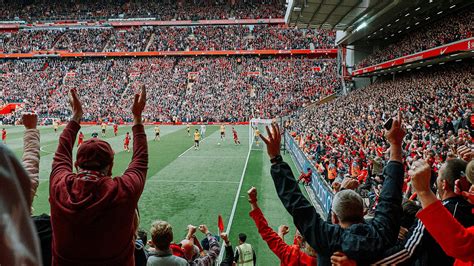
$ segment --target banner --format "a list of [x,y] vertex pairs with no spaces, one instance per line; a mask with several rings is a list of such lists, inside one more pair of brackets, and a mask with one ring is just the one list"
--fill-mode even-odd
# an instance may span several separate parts
[[312,172],[312,181],[310,187],[311,194],[309,193],[311,198],[315,197],[314,198],[325,214],[329,214],[329,213],[334,195],[332,190],[323,178],[319,174],[315,167],[301,150],[296,142],[292,136],[287,132],[285,132],[286,148],[290,153],[297,167],[301,171],[306,171],[307,168],[311,168]]
[[262,74],[258,71],[254,71],[256,72],[242,72],[242,75],[247,76],[259,76]]
[[388,61],[375,65],[355,70],[352,72],[352,76],[357,76],[363,74],[370,73],[376,71],[406,64],[435,57],[442,56],[458,52],[473,51],[474,49],[474,38],[467,39],[441,46],[417,53],[392,60]]
[[312,71],[315,72],[321,72],[321,67],[317,66],[319,67],[312,67]]

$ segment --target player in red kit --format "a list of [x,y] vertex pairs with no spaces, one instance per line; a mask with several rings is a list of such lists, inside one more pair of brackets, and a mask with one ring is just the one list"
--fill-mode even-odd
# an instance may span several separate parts
[[124,150],[128,152],[130,152],[129,146],[130,142],[130,137],[129,132],[127,132],[124,140]]
[[117,136],[118,130],[118,124],[115,123],[113,126],[114,135]]
[[239,145],[241,144],[238,138],[237,132],[233,126],[232,128],[233,138],[235,145],[239,144]]
[[5,128],[2,129],[2,135],[1,133],[2,137],[2,140],[3,144],[6,144],[6,141],[7,133]]
[[78,138],[78,142],[77,147],[78,147],[83,143],[84,139],[84,133],[83,135],[82,130],[79,134]]

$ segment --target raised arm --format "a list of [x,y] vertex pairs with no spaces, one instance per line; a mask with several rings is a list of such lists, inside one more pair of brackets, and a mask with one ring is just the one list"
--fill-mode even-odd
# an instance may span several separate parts
[[280,152],[281,135],[277,125],[272,125],[272,131],[266,126],[268,137],[260,136],[267,146],[267,151],[272,163],[271,170],[271,174],[279,197],[287,211],[292,215],[294,223],[300,232],[311,246],[319,253],[330,255],[331,251],[330,244],[336,244],[342,231],[340,227],[326,223],[319,215],[309,201],[305,198],[300,189],[288,164],[283,161]]
[[124,174],[120,179],[120,181],[125,183],[128,190],[134,195],[137,201],[143,190],[146,178],[148,166],[148,151],[146,135],[142,121],[142,114],[146,104],[146,90],[144,85],[142,85],[140,94],[135,94],[132,110],[134,123],[132,130],[133,134],[133,153],[132,160]]
[[23,165],[25,169],[28,173],[31,183],[31,193],[30,202],[28,202],[28,206],[32,212],[32,205],[39,183],[39,173],[40,151],[40,134],[37,128],[37,115],[33,113],[27,113],[22,115],[22,121],[25,128],[24,136],[23,155],[22,159]]
[[80,122],[82,118],[83,112],[81,103],[76,90],[72,89],[70,92],[70,102],[73,115],[70,121],[62,133],[61,133],[57,150],[53,159],[52,170],[50,178],[50,186],[53,185],[56,180],[56,178],[65,173],[71,173],[73,169],[72,154],[73,146],[75,142],[77,134],[80,128]]
[[390,161],[384,170],[383,174],[385,179],[374,217],[371,222],[383,239],[384,244],[388,246],[395,244],[398,236],[402,213],[402,208],[401,204],[402,200],[402,189],[404,173],[402,162],[402,145],[403,139],[406,133],[403,127],[401,112],[399,110],[397,118],[393,120],[392,127],[385,135],[387,140],[390,144]]
[[[287,244],[284,241],[280,235],[273,230],[269,225],[257,203],[257,192],[256,188],[252,187],[248,192],[250,205],[252,210],[249,214],[255,223],[257,227],[258,231],[262,238],[267,244],[272,251],[280,260],[282,264],[287,264],[291,258],[291,247]],[[283,231],[281,235],[284,235]]]
[[430,188],[431,168],[425,161],[417,161],[414,167],[409,174],[412,176],[413,184],[423,208],[417,215],[433,238],[438,242],[447,255],[454,257],[463,261],[474,261],[474,228],[467,229],[463,227],[443,205]]

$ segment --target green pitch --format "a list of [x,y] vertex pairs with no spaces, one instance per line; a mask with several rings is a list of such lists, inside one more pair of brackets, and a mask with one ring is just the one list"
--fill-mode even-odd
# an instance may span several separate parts
[[[185,126],[161,126],[161,141],[153,141],[154,135],[153,126],[146,126],[146,132],[148,137],[149,167],[146,185],[139,204],[141,218],[140,227],[148,231],[152,222],[157,219],[169,221],[174,229],[175,241],[179,241],[184,237],[187,224],[207,224],[212,232],[217,232],[217,216],[221,214],[227,229],[235,201],[237,202],[230,231],[230,238],[234,248],[238,241],[237,234],[244,231],[248,236],[247,242],[253,245],[256,251],[258,265],[278,265],[279,261],[260,237],[253,222],[248,214],[250,210],[246,193],[251,186],[257,187],[258,191],[259,204],[270,225],[276,230],[280,224],[290,225],[290,233],[286,239],[287,243],[292,243],[295,230],[291,219],[278,198],[270,174],[270,163],[264,150],[255,150],[250,153],[246,171],[244,172],[248,154],[249,140],[248,126],[236,126],[241,143],[240,147],[234,145],[230,126],[226,127],[226,142],[221,142],[218,126],[208,126],[206,134],[199,151],[192,149],[193,137],[188,137]],[[41,144],[40,185],[34,203],[34,214],[49,213],[48,190],[48,181],[52,161],[62,127],[55,133],[51,127],[41,127]],[[108,127],[105,139],[110,143],[115,152],[113,175],[120,175],[127,167],[131,159],[132,153],[124,152],[122,146],[125,133],[132,131],[130,126],[120,126],[118,136],[114,136],[112,127]],[[20,159],[22,154],[23,140],[23,127],[7,127],[7,145]],[[100,126],[84,126],[81,130],[87,140],[93,132],[98,132],[100,137]],[[289,156],[285,156],[285,160],[296,170]],[[236,195],[243,175],[243,181],[240,193]],[[197,126],[192,126],[191,136],[194,130]],[[198,237],[203,238],[199,232]]]

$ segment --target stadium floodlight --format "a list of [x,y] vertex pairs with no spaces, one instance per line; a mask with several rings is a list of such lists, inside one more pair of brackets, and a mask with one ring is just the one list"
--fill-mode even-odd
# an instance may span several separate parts
[[358,31],[366,27],[368,25],[366,24],[368,23],[364,22],[362,23],[357,27],[355,31],[357,32]]

